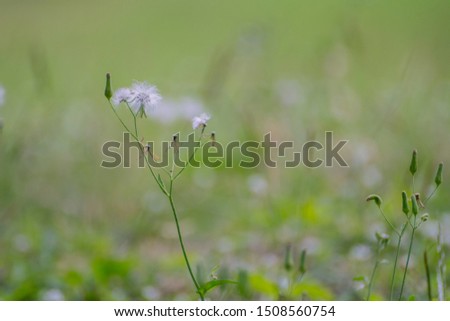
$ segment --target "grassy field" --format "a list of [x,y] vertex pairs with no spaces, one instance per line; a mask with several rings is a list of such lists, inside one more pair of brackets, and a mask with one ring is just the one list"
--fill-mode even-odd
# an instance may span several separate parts
[[[341,152],[349,166],[277,168],[188,168],[177,181],[175,197],[184,239],[195,273],[203,283],[215,277],[239,281],[210,291],[206,298],[214,300],[306,299],[319,300],[364,300],[367,295],[367,283],[376,261],[377,243],[375,231],[391,235],[374,279],[370,300],[388,300],[397,239],[374,205],[365,201],[372,192],[383,197],[383,210],[396,227],[403,222],[401,191],[413,192],[409,169],[412,149],[418,149],[419,170],[415,178],[415,190],[426,196],[432,190],[435,170],[439,162],[450,165],[450,1],[384,1],[380,0],[310,1],[186,1],[162,0],[60,1],[0,0],[0,84],[5,90],[5,101],[0,111],[3,127],[0,133],[0,300],[192,300],[197,298],[183,260],[168,202],[146,170],[137,168],[102,169],[102,145],[108,141],[121,139],[123,131],[103,95],[106,71],[112,74],[113,89],[130,85],[134,79],[157,85],[165,104],[185,108],[201,108],[212,115],[207,128],[216,132],[218,142],[261,140],[269,131],[275,141],[293,141],[296,147],[313,138],[323,143],[326,131],[332,131],[336,140],[349,140]],[[449,177],[444,167],[443,184],[423,211],[430,217],[416,232],[403,297],[427,301],[427,282],[423,256],[427,250],[433,299],[449,299],[445,290],[445,253],[450,241]],[[166,120],[150,118],[138,120],[145,140],[166,141],[179,131],[182,138],[192,131],[189,119]],[[302,249],[306,250],[305,275],[297,281],[285,267],[285,249],[290,243],[296,270]],[[411,230],[407,231],[400,247],[395,292],[397,297],[406,263]],[[126,109],[118,109],[119,115],[127,117]],[[442,241],[438,243],[439,225]]]

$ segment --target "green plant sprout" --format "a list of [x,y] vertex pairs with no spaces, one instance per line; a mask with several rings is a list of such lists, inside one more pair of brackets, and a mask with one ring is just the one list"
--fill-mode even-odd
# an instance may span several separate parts
[[298,264],[294,264],[293,252],[291,244],[287,244],[285,248],[284,265],[284,269],[287,274],[288,280],[288,284],[286,298],[291,299],[295,286],[301,282],[306,272],[306,250],[303,249],[300,253],[299,259],[297,260]]
[[[136,82],[129,88],[121,88],[113,92],[111,84],[111,77],[108,72],[106,75],[106,85],[104,93],[113,112],[127,133],[129,133],[134,140],[138,144],[140,151],[140,155],[144,156],[146,166],[153,179],[162,193],[167,199],[171,209],[177,232],[179,242],[186,266],[193,284],[200,299],[204,302],[206,293],[218,286],[226,284],[235,284],[235,281],[214,279],[207,282],[199,282],[195,276],[191,266],[183,239],[177,211],[174,199],[174,184],[176,180],[188,166],[193,159],[198,149],[202,147],[205,130],[210,117],[205,114],[193,118],[193,122],[194,136],[197,129],[200,129],[197,148],[195,148],[189,157],[187,162],[180,168],[175,169],[175,156],[178,151],[178,135],[173,136],[171,148],[172,152],[172,163],[169,169],[162,167],[162,173],[167,175],[165,179],[161,176],[151,164],[150,159],[154,157],[149,147],[143,145],[139,130],[137,123],[137,117],[148,117],[161,99],[156,87],[151,86],[144,82]],[[122,103],[125,104],[131,115],[132,119],[132,126],[127,125],[125,121],[120,117],[115,108]]]
[[388,235],[384,233],[377,233],[379,232],[375,233],[375,234],[377,241],[377,249],[376,260],[368,285],[368,289],[367,296],[366,300],[369,301],[373,284],[375,277],[376,272],[380,264],[384,262],[381,258],[381,254],[382,252],[386,247],[389,241],[389,235]]
[[[405,190],[401,192],[402,205],[401,211],[402,210],[405,219],[398,230],[395,226],[394,226],[385,214],[382,208],[382,201],[381,197],[375,194],[369,195],[366,200],[374,202],[378,208],[383,218],[397,236],[397,242],[396,251],[390,285],[390,292],[389,299],[393,301],[397,266],[403,237],[409,226],[411,229],[411,234],[408,247],[407,257],[402,279],[398,300],[402,300],[409,265],[416,231],[421,225],[429,219],[429,213],[422,213],[428,202],[438,189],[442,182],[443,167],[443,163],[439,163],[434,180],[434,189],[422,203],[420,194],[415,189],[415,176],[418,170],[418,154],[415,149],[412,154],[411,162],[409,167],[409,171],[412,177],[411,188],[412,192],[409,198]],[[370,286],[367,298],[369,300],[370,292]],[[378,263],[374,265],[377,267]]]

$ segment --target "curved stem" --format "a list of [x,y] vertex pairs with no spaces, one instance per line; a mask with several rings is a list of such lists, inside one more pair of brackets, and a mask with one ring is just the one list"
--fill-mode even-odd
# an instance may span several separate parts
[[408,268],[413,243],[415,231],[417,229],[416,222],[416,216],[414,216],[414,222],[409,247],[406,264],[402,282],[399,298],[399,302],[402,298],[402,296],[405,282]]
[[393,230],[397,235],[401,235],[399,233],[393,225],[388,219],[384,213],[384,212],[381,208],[380,206],[379,208],[380,212],[385,220],[388,224]]
[[196,288],[201,300],[203,301],[205,300],[204,295],[200,292],[200,287],[194,275],[191,267],[189,261],[185,248],[183,240],[177,215],[177,212],[174,204],[172,195],[170,194],[168,197],[172,210],[177,229],[178,236],[180,244],[187,267],[192,280]]
[[431,193],[425,200],[423,203],[425,206],[429,200],[434,195],[438,188],[438,186],[435,186],[435,187]]
[[132,135],[134,139],[138,140],[137,136],[136,136],[132,133],[131,132],[124,122],[122,120],[118,114],[117,113],[114,107],[110,101],[108,100],[110,106],[112,110],[115,115],[127,132],[131,134]]

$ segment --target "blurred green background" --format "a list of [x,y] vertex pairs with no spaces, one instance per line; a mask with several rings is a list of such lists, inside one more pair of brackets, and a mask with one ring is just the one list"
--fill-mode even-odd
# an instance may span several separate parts
[[[385,210],[397,225],[401,222],[400,192],[410,190],[409,163],[411,150],[419,150],[419,175],[415,184],[422,194],[429,192],[437,162],[450,163],[449,136],[450,116],[450,1],[380,1],[376,0],[310,1],[186,1],[162,0],[62,1],[0,0],[0,85],[6,89],[5,102],[0,111],[3,127],[0,137],[0,298],[7,300],[151,300],[196,298],[180,251],[169,205],[145,169],[101,169],[103,142],[121,139],[122,128],[111,112],[103,95],[105,72],[111,72],[114,89],[130,85],[133,80],[146,80],[158,87],[165,101],[182,108],[200,107],[213,116],[207,128],[215,131],[219,142],[259,140],[269,131],[275,141],[292,140],[298,147],[311,138],[323,142],[325,131],[333,131],[336,139],[350,140],[342,151],[349,168],[274,168],[188,169],[177,182],[175,195],[187,248],[200,279],[218,276],[241,281],[238,286],[228,285],[207,295],[212,299],[291,299],[358,300],[365,297],[366,289],[353,278],[370,275],[374,263],[375,231],[391,233],[373,205],[365,202],[366,195],[377,192],[384,200]],[[444,240],[450,242],[449,177],[445,171],[444,184],[427,208],[431,219],[420,229],[406,286],[406,295],[426,300],[426,286],[422,255],[425,248],[430,252],[434,292],[437,260],[436,249],[437,228],[440,223]],[[166,140],[179,130],[182,136],[191,132],[189,120],[179,118],[168,122],[150,118],[139,122],[145,130],[145,140]],[[288,276],[283,267],[285,245],[292,244],[296,261],[302,248],[307,250],[307,274],[291,293],[288,288]],[[374,299],[387,299],[395,240],[384,254],[391,262],[380,267],[373,287]]]

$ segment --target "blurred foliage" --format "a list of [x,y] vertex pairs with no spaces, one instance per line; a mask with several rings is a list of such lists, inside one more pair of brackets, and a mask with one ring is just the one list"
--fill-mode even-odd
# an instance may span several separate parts
[[[212,1],[202,0],[62,1],[0,0],[0,84],[6,89],[5,104],[0,109],[4,125],[0,138],[0,298],[10,300],[122,300],[195,299],[179,248],[168,205],[143,169],[101,169],[101,147],[108,140],[121,140],[121,131],[103,96],[105,72],[111,72],[114,88],[128,86],[133,79],[146,80],[158,86],[165,100],[191,98],[200,101],[213,116],[208,128],[215,131],[218,141],[261,139],[268,131],[276,141],[292,140],[298,148],[308,139],[324,140],[325,131],[333,131],[336,139],[350,140],[342,152],[350,167],[294,168],[204,168],[187,170],[177,183],[177,202],[186,245],[203,283],[211,279],[215,265],[219,278],[239,281],[208,293],[209,299],[269,299],[358,300],[364,298],[363,283],[352,280],[357,276],[369,276],[376,252],[375,232],[390,232],[376,211],[365,203],[365,197],[374,191],[381,195],[394,223],[402,221],[400,191],[410,184],[408,169],[410,152],[415,148],[421,153],[416,188],[426,195],[438,161],[450,164],[449,132],[450,54],[450,1],[417,1],[352,0],[340,1]],[[440,255],[436,251],[437,229],[440,222],[445,248],[450,240],[449,175],[444,169],[443,185],[428,209],[431,218],[417,236],[405,292],[419,300],[427,298],[426,279],[421,257],[427,248],[433,283]],[[147,118],[141,122],[146,140],[165,141],[179,131],[182,137],[190,131],[190,122],[182,119],[166,124]],[[287,291],[289,277],[283,268],[285,244],[292,244],[295,263],[303,249],[307,249],[307,272],[300,282]],[[379,268],[372,298],[387,299],[391,263]]]

